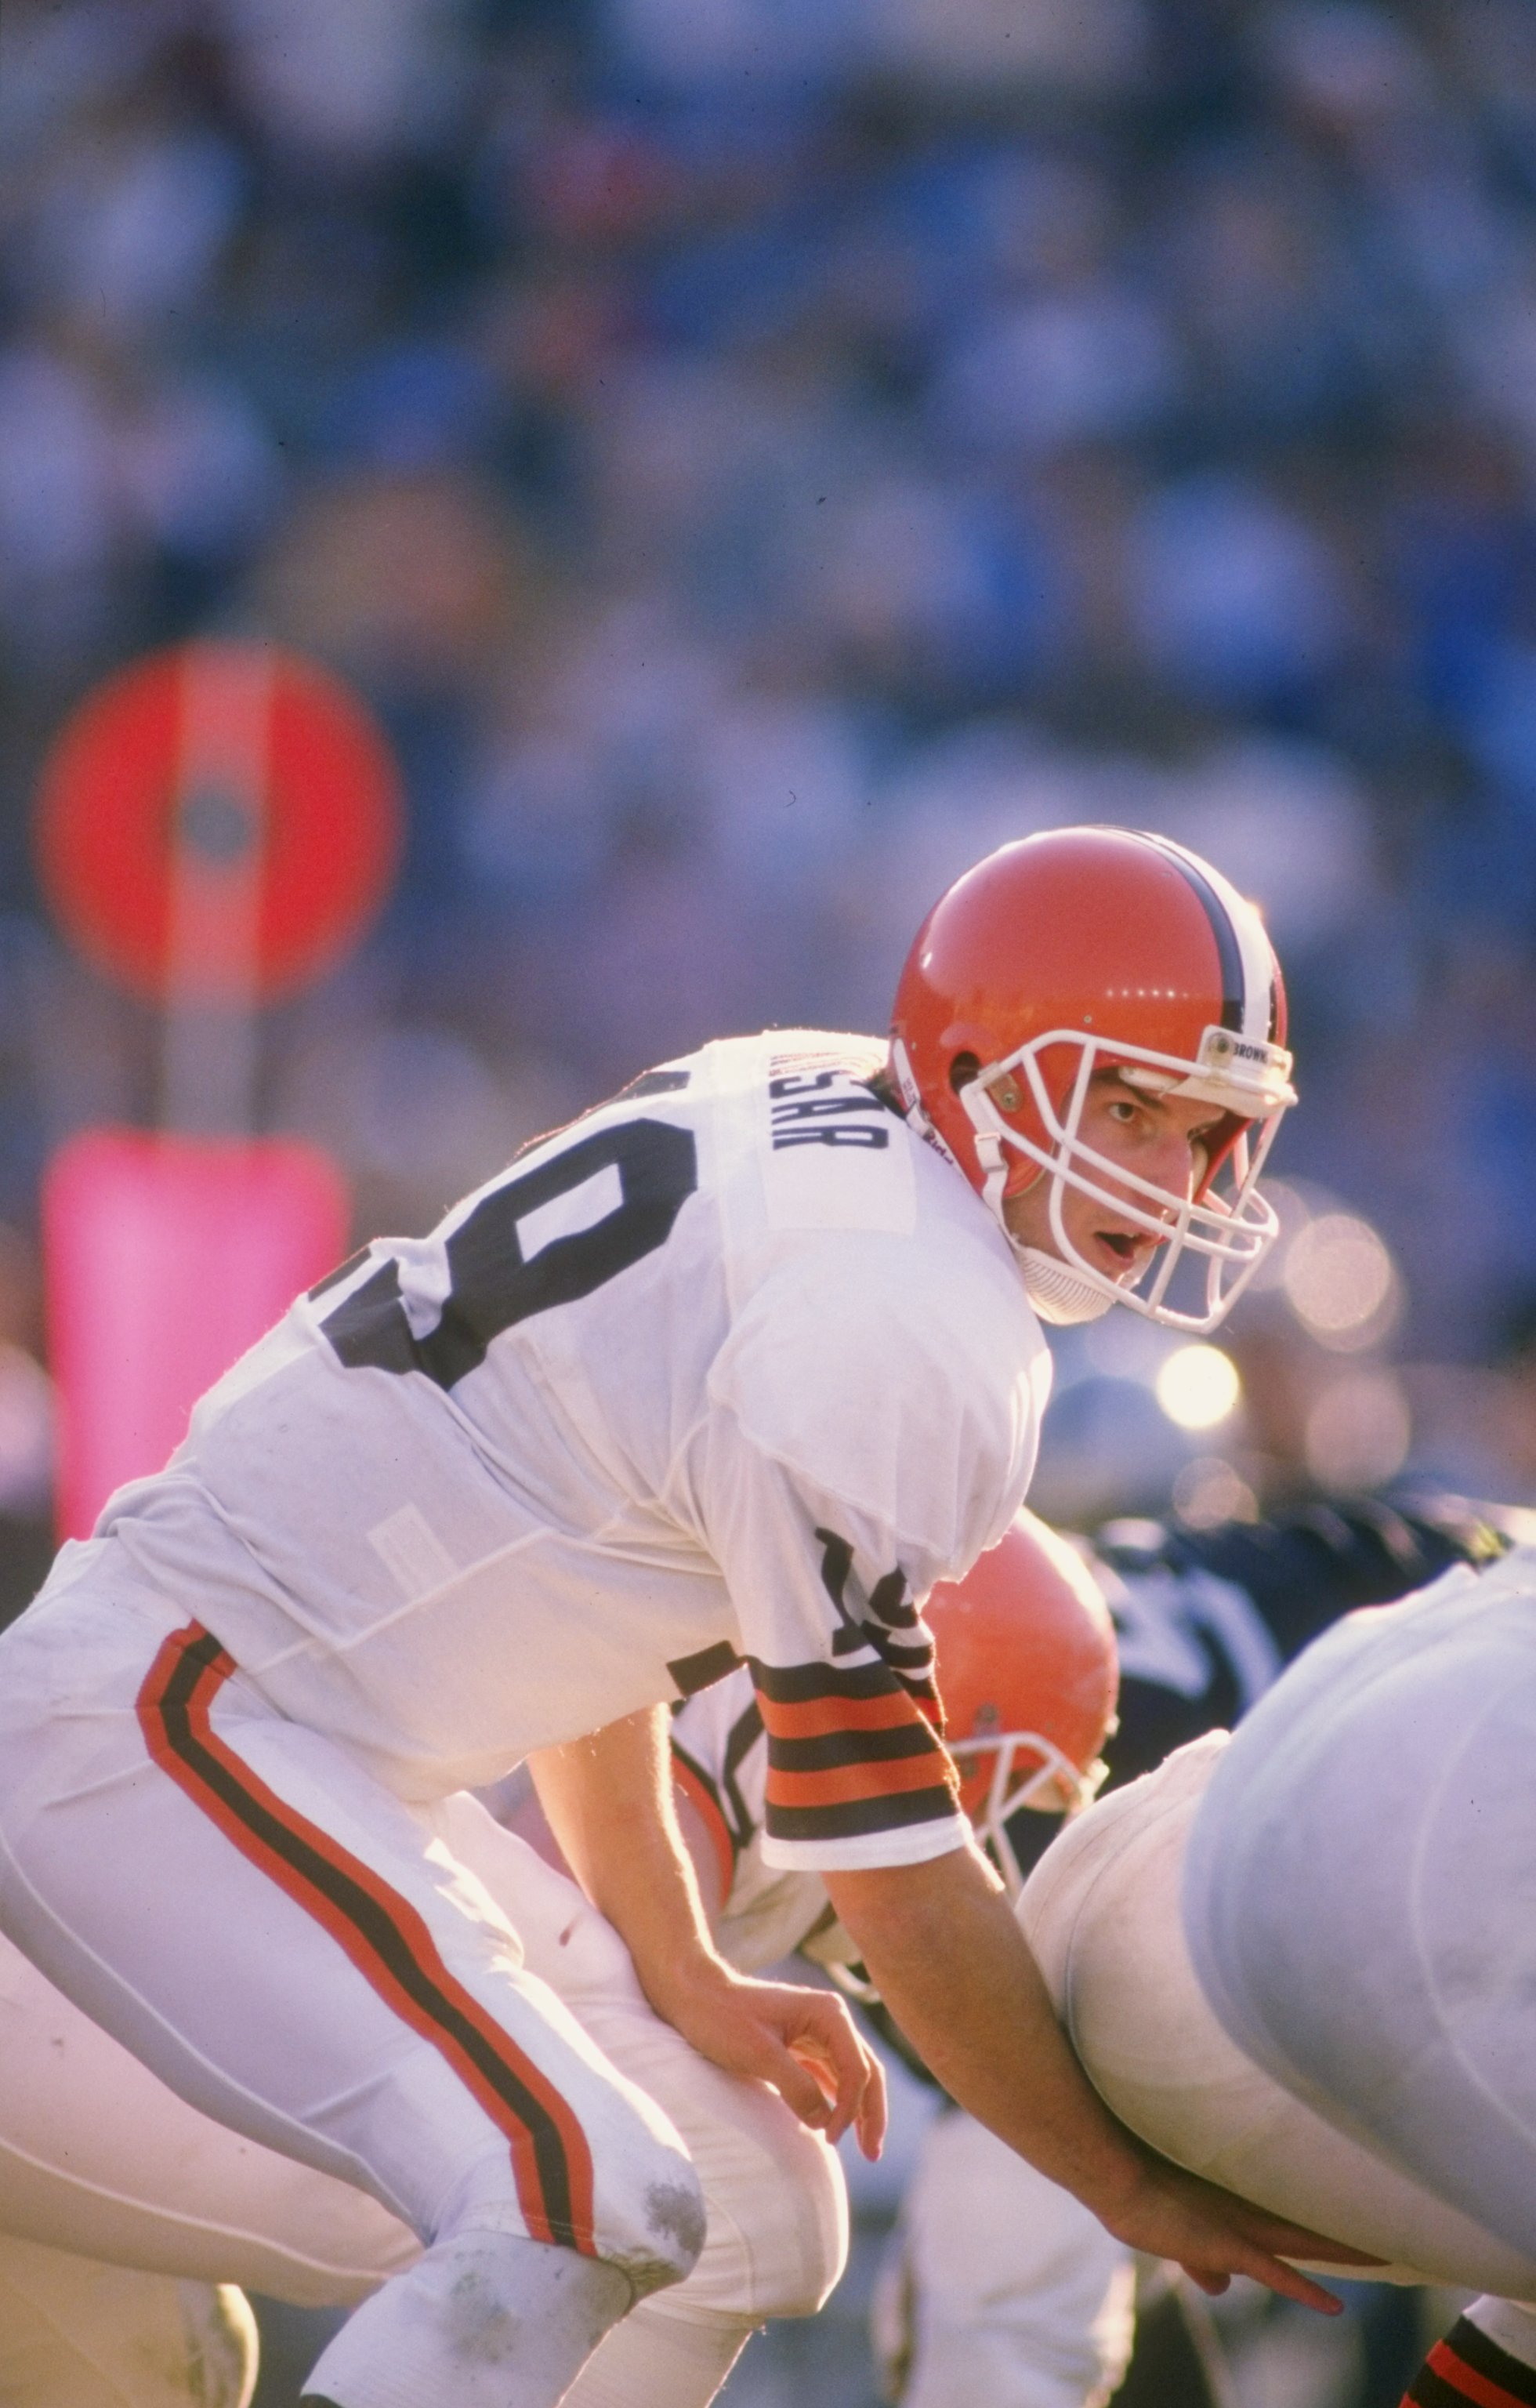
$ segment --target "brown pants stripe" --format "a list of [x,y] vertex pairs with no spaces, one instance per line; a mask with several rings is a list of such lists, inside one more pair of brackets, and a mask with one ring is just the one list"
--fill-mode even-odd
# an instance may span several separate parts
[[275,1795],[211,1729],[213,1698],[236,1667],[213,1636],[193,1622],[166,1640],[139,1695],[137,1714],[151,1756],[245,1856],[330,1932],[377,1994],[454,2069],[509,2143],[518,2198],[531,2238],[593,2255],[593,2176],[590,2149],[580,2125],[555,2087],[445,1966],[421,1914],[377,1874]]

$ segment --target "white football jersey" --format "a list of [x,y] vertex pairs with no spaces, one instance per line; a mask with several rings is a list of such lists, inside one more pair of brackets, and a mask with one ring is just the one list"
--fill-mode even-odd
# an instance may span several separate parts
[[422,1799],[494,1782],[522,1756],[749,1663],[769,1737],[765,1854],[781,1865],[842,1867],[916,1860],[959,1843],[962,1832],[932,1715],[932,1646],[917,1602],[1000,1538],[1025,1496],[1050,1363],[1007,1243],[971,1188],[870,1091],[880,1047],[817,1032],[773,1032],[708,1045],[536,1144],[419,1240],[379,1240],[311,1293],[202,1400],[169,1467],[109,1499],[99,1526],[154,1585],[192,1609],[283,1713],[345,1741],[401,1796]]

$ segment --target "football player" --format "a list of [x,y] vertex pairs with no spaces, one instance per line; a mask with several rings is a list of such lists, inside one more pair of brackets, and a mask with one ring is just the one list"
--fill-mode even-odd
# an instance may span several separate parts
[[[903,973],[889,1049],[812,1032],[723,1041],[643,1078],[463,1200],[427,1240],[378,1240],[309,1295],[203,1399],[171,1464],[110,1498],[90,1543],[66,1547],[36,1603],[0,1638],[0,1923],[50,1979],[190,2101],[237,2130],[369,2191],[420,2236],[424,2254],[361,2306],[313,2372],[310,2400],[342,2408],[534,2408],[561,2398],[606,2329],[700,2258],[707,2130],[682,2135],[664,2079],[631,2080],[519,1959],[518,1935],[476,1883],[449,1800],[528,1757],[568,1862],[625,1942],[653,2016],[721,2075],[702,2124],[769,2082],[780,2094],[780,2178],[760,2186],[765,2214],[808,2179],[793,2123],[878,2143],[877,2075],[833,2000],[733,1974],[713,1949],[669,1807],[665,1703],[744,1659],[770,1738],[765,1850],[784,1870],[814,1870],[909,2036],[958,2100],[1131,2242],[1219,2286],[1239,2270],[1314,2304],[1335,2304],[1276,2255],[1296,2234],[1151,2157],[1109,2117],[1063,2042],[1035,1966],[958,1806],[918,1602],[1003,1534],[1027,1487],[1049,1368],[1040,1324],[1126,1305],[1197,1329],[1215,1326],[1276,1233],[1257,1173],[1291,1091],[1279,974],[1259,917],[1215,871],[1164,838],[1086,828],[1005,846],[939,900]],[[1205,1272],[1192,1304],[1175,1284],[1187,1264]]]
[[[247,2372],[237,2281],[300,2304],[352,2304],[420,2254],[412,2233],[358,2189],[268,2151],[196,2114],[0,1941],[0,2396],[16,2408],[235,2407]],[[1102,1596],[1074,1552],[1025,1514],[962,1583],[930,1600],[941,1677],[972,1740],[959,1744],[964,1795],[979,1828],[1013,1864],[1005,1818],[1026,1804],[1057,1813],[1090,1793],[1115,1700],[1114,1639]],[[761,1970],[805,1942],[814,1956],[839,1963],[852,1955],[818,1875],[773,1869],[761,1857],[767,1749],[750,1677],[745,1668],[676,1708],[672,1763],[687,1835],[721,1953],[742,1971]],[[798,2217],[776,2234],[757,2215],[749,2267],[732,2242],[766,2170],[755,2134],[718,2128],[703,2172],[712,2233],[690,2281],[648,2302],[609,2335],[568,2397],[580,2408],[601,2400],[687,2401],[692,2386],[678,2358],[707,2352],[712,2370],[775,2308],[814,2306],[828,2243]],[[456,1803],[458,1842],[524,1937],[529,1961],[626,2066],[634,1981],[619,1943],[566,1880],[556,1880],[464,1799]],[[558,1863],[553,1839],[520,1784],[515,1826]],[[1098,2253],[1122,2254],[1083,2208],[1059,2193]],[[998,1713],[1017,1704],[1031,1728],[1000,1730]],[[658,2360],[670,2364],[669,2388],[656,2389]]]
[[[1149,1847],[1176,1860],[1183,1929],[1164,1949],[1171,1972],[1202,1999],[1227,2057],[1285,2104],[1287,2145],[1245,2193],[1276,2203],[1307,2193],[1324,2229],[1356,2239],[1369,2232],[1365,2214],[1347,2215],[1356,2167],[1384,2168],[1415,2212],[1389,2219],[1384,2211],[1362,2244],[1487,2294],[1435,2351],[1409,2394],[1429,2408],[1473,2398],[1488,2408],[1536,2399],[1536,2312],[1509,2302],[1536,2302],[1536,1870],[1529,1794],[1536,1728],[1536,1551],[1521,1546],[1486,1571],[1455,1570],[1399,1607],[1353,1615],[1307,1650],[1231,1738],[1190,1769],[1169,1767],[1163,1838],[1144,1808]],[[1226,2113],[1180,2134],[1180,2160],[1240,2172],[1244,2117]],[[1136,2118],[1148,2129],[1163,2092],[1177,2089],[1176,2064],[1131,2064],[1123,2033],[1112,2043],[1131,2073]]]
[[[1118,1721],[1103,1745],[1109,1792],[1159,1763],[1166,1753],[1245,1713],[1305,1643],[1350,1608],[1396,1598],[1454,1564],[1492,1561],[1503,1544],[1484,1510],[1439,1498],[1401,1506],[1366,1498],[1300,1503],[1265,1521],[1194,1530],[1144,1521],[1116,1523],[1098,1534],[1089,1560],[1114,1616],[1119,1656]],[[1131,2323],[1132,2255],[1113,2243],[1068,2194],[1046,2183],[973,2119],[952,2107],[928,2128],[875,2300],[874,2341],[888,2395],[906,2408],[966,2408],[978,2397],[1000,2408],[1088,2408],[1108,2397],[1124,2367]],[[1173,2288],[1136,2328],[1134,2379],[1148,2397],[1215,2401],[1205,2367],[1217,2347],[1186,2293]],[[997,1632],[974,1683],[943,1661],[950,1734],[986,1725],[997,1696],[1008,1696],[1007,1648]],[[1014,1866],[1035,1862],[1060,1822],[1038,1812],[1004,1827]]]
[[1136,2131],[1191,2168],[1374,2255],[1376,2279],[1441,2283],[1481,2293],[1409,2390],[1425,2408],[1504,2408],[1536,2400],[1536,2133],[1531,2074],[1532,1918],[1529,1792],[1536,1694],[1536,1552],[1522,1547],[1483,1572],[1461,1567],[1399,1605],[1353,1614],[1305,1652],[1232,1736],[1213,1732],[1096,1806],[1053,1845],[1027,1885],[1019,1913],[1075,2047],[1101,2092]]

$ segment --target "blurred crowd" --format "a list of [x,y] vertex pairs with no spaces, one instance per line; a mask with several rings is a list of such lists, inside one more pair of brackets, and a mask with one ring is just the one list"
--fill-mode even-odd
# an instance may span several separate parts
[[1268,1287],[1233,1317],[1227,1371],[1117,1316],[1063,1349],[1045,1510],[1180,1509],[1211,1517],[1297,1485],[1420,1479],[1536,1503],[1536,16],[1528,0],[6,0],[0,38],[0,1505],[39,1481],[26,1263],[40,1162],[71,1126],[153,1112],[155,1028],[69,962],[38,905],[26,830],[40,760],[71,707],[101,676],[149,647],[211,629],[264,634],[327,659],[372,702],[405,768],[411,831],[395,904],[362,957],[268,1026],[263,1121],[320,1135],[344,1156],[364,1227],[420,1226],[522,1138],[704,1035],[779,1021],[877,1027],[916,922],[951,874],[1004,837],[1079,817],[1160,827],[1202,850],[1263,904],[1290,973],[1303,1104],[1280,1140],[1287,1240]]
[[[1536,10],[1529,0],[5,0],[0,9],[0,1614],[40,1578],[48,1549],[47,1343],[37,1309],[36,1184],[50,1150],[92,1121],[153,1118],[159,1033],[147,1009],[109,993],[67,954],[37,893],[28,829],[38,768],[71,708],[104,676],[150,648],[210,631],[266,636],[323,658],[367,699],[405,775],[410,832],[398,891],[365,950],[263,1033],[263,1125],[319,1137],[340,1155],[363,1232],[423,1226],[523,1139],[704,1037],[769,1022],[883,1026],[897,968],[922,912],[954,873],[1032,828],[1086,818],[1161,828],[1206,853],[1263,904],[1290,975],[1301,1106],[1274,1157],[1286,1233],[1217,1347],[1191,1347],[1125,1314],[1066,1336],[1034,1501],[1085,1525],[1173,1509],[1194,1524],[1301,1491],[1418,1483],[1536,1508]],[[741,2376],[744,2407],[821,2393],[787,2340]]]

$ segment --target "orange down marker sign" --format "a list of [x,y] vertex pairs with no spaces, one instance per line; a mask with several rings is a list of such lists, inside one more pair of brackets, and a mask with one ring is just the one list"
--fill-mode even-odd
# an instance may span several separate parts
[[58,1521],[63,1536],[85,1536],[115,1486],[158,1469],[184,1435],[195,1398],[347,1250],[348,1204],[342,1174],[318,1147],[249,1133],[257,1006],[292,993],[340,961],[387,896],[398,860],[404,814],[389,746],[360,702],[335,679],[307,660],[259,642],[196,642],[149,657],[104,683],[66,724],[44,768],[36,838],[44,889],[63,928],[92,967],[164,1007],[166,1133],[81,1130],[56,1153],[44,1178],[42,1211],[50,1351],[59,1394]]
[[37,857],[46,895],[64,931],[94,968],[171,1006],[197,1001],[231,1005],[275,999],[304,986],[341,958],[388,896],[397,864],[403,823],[397,776],[386,741],[363,706],[334,677],[300,656],[256,642],[206,641],[155,654],[107,681],[78,710],[55,743],[42,776],[36,826]]

